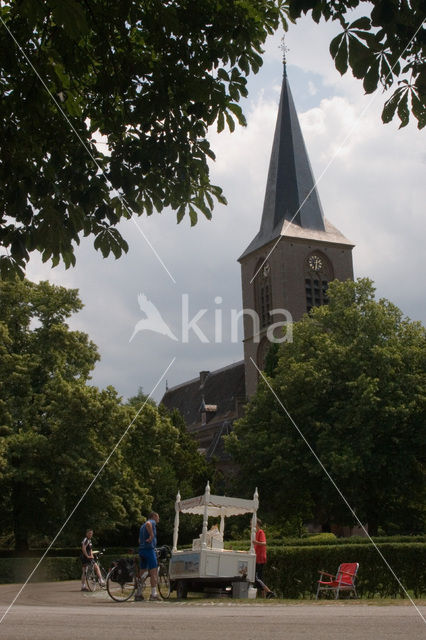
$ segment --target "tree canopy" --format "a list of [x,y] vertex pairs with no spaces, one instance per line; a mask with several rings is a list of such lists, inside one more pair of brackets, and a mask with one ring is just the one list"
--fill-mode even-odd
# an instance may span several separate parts
[[[374,2],[367,0],[345,0],[338,2],[325,2],[321,0],[289,0],[289,17],[294,20],[309,12],[316,23],[322,19],[339,21],[343,31],[330,42],[330,52],[337,70],[343,75],[350,68],[355,78],[362,79],[364,91],[368,94],[374,92],[380,86],[384,89],[396,88],[385,103],[382,114],[383,123],[389,123],[397,113],[402,128],[408,124],[411,113],[417,120],[419,130],[426,125],[426,32],[424,28],[424,22],[426,18],[426,8],[423,0],[381,0]],[[359,7],[365,7],[365,15],[352,20],[351,12]]]
[[396,112],[405,126],[411,110],[421,126],[425,124],[425,88],[424,31],[415,32],[424,17],[422,0],[389,0],[373,3],[370,15],[349,23],[346,15],[361,2],[350,0],[337,3],[284,0],[124,0],[118,3],[105,0],[4,0],[0,5],[0,83],[2,94],[0,109],[0,245],[8,251],[0,257],[0,274],[23,273],[31,252],[37,250],[55,266],[62,260],[67,267],[75,263],[75,248],[82,235],[92,236],[96,250],[118,257],[129,248],[116,226],[121,219],[170,208],[177,212],[178,223],[187,213],[193,226],[200,213],[210,219],[215,200],[225,203],[221,188],[210,183],[208,159],[215,157],[206,136],[209,127],[216,124],[218,131],[246,123],[239,102],[247,93],[247,76],[261,67],[263,42],[282,24],[286,28],[286,15],[295,21],[302,13],[311,11],[313,19],[339,20],[344,32],[332,41],[330,51],[341,74],[350,67],[367,92],[399,83],[395,93],[386,104],[383,117],[388,122]]
[[[67,525],[62,541],[75,542],[88,526],[96,528],[98,536],[125,542],[151,508],[173,510],[175,496],[179,486],[184,494],[190,495],[205,484],[207,474],[205,461],[197,452],[196,443],[171,419],[143,397],[124,403],[112,386],[101,391],[90,384],[90,374],[99,356],[96,347],[84,333],[70,330],[65,321],[82,307],[77,292],[45,283],[35,284],[23,279],[0,283],[0,506],[1,512],[0,533],[3,538],[14,542],[16,549],[23,550],[36,541],[51,541],[84,494],[104,462],[108,461]],[[116,449],[117,444],[132,421],[132,425]],[[136,544],[137,538],[134,534],[131,543]]]
[[[176,211],[179,222],[188,211],[191,223],[196,224],[198,212],[210,219],[214,201],[226,202],[220,188],[210,183],[207,159],[215,157],[206,136],[208,127],[216,122],[218,130],[245,122],[238,100],[247,93],[245,76],[262,65],[261,45],[285,17],[280,3],[273,0],[234,0],[225,2],[189,0],[126,0],[118,3],[110,0],[11,0],[1,3],[0,55],[1,115],[0,196],[0,244],[9,249],[9,255],[0,257],[2,272],[22,270],[31,252],[37,249],[55,266],[61,258],[67,267],[75,262],[74,247],[82,234],[94,236],[95,249],[119,257],[128,247],[115,226],[121,219],[170,207]],[[10,32],[24,50],[34,69],[12,40]],[[98,134],[102,134],[105,145],[95,145]],[[34,70],[44,79],[42,85]]]
[[[153,504],[161,517],[161,525],[159,529],[159,539],[171,542],[175,516],[175,500],[178,490],[182,496],[188,497],[203,494],[206,482],[214,476],[214,469],[198,451],[198,443],[189,433],[182,417],[176,409],[169,413],[162,404],[157,408],[151,403],[151,408],[146,407],[146,413],[152,411],[155,416],[149,431],[144,427],[142,438],[138,426],[130,432],[125,444],[126,454],[132,457],[133,471],[149,490]],[[197,520],[189,518],[181,523],[179,536],[182,541],[192,541]],[[145,402],[143,393],[139,393],[127,403],[136,410]]]
[[[421,324],[407,320],[398,308],[386,300],[375,301],[372,281],[364,279],[357,282],[332,282],[329,287],[329,305],[315,308],[310,314],[294,325],[293,342],[280,345],[280,357],[272,377],[267,380],[362,522],[367,524],[374,535],[380,527],[386,533],[411,533],[423,531],[425,523],[425,468],[424,427],[426,403],[426,332]],[[227,447],[240,467],[237,482],[250,492],[258,485],[263,509],[273,523],[299,517],[305,521],[316,520],[326,531],[331,524],[355,524],[354,518],[268,386],[261,380],[257,393],[248,405],[246,415],[236,425],[227,442]]]

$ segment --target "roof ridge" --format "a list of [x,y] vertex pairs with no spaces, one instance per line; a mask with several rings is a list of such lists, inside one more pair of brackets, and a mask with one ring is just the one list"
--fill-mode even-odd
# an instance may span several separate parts
[[[185,381],[174,386],[168,388],[164,395],[166,395],[173,391],[174,391],[182,387],[185,387],[195,383],[199,383],[200,379],[197,377],[186,381]],[[244,365],[244,360],[240,360],[220,368],[213,371],[209,371],[208,377],[218,374],[226,370],[239,365]]]

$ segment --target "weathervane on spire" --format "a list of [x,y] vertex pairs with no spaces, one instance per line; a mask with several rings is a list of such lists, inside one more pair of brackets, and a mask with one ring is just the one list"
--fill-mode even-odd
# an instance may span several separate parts
[[281,43],[279,47],[281,49],[282,53],[282,58],[284,69],[284,74],[286,71],[286,55],[289,51],[290,49],[286,46],[285,41],[285,35],[283,35],[281,39]]

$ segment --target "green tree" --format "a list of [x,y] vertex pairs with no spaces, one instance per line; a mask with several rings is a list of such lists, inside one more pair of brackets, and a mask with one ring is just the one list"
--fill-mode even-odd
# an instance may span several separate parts
[[[96,250],[118,257],[129,248],[116,226],[122,219],[172,207],[179,223],[188,212],[192,226],[200,213],[210,219],[215,199],[225,203],[221,188],[210,183],[207,160],[215,157],[207,139],[208,127],[216,125],[218,131],[246,123],[239,102],[247,93],[247,76],[261,67],[264,41],[282,24],[285,30],[287,14],[293,21],[311,10],[313,19],[339,20],[344,31],[331,42],[330,50],[338,70],[344,74],[349,67],[368,92],[398,84],[382,113],[386,123],[397,113],[403,127],[412,112],[421,128],[425,123],[425,77],[424,32],[420,26],[425,17],[423,0],[386,0],[366,4],[370,13],[349,24],[350,11],[362,4],[359,0],[346,0],[337,3],[318,0],[120,0],[4,0],[0,4],[0,85],[3,91],[0,106],[0,245],[8,250],[0,259],[0,274],[22,273],[32,251],[38,250],[54,267],[62,259],[66,267],[75,264],[74,250],[82,234],[93,237]],[[102,133],[102,144],[95,144]]]
[[[23,551],[34,537],[51,536],[57,532],[80,498],[128,425],[128,412],[112,387],[102,391],[88,384],[90,372],[98,358],[96,347],[85,334],[68,328],[65,320],[82,306],[76,291],[53,286],[45,282],[38,284],[18,280],[0,284],[0,432],[0,471],[2,520],[1,527],[3,533],[13,532],[16,549]],[[139,517],[141,506],[150,504],[152,497],[134,474],[129,461],[120,448],[114,454],[81,504],[68,529],[72,535],[94,521],[98,530],[134,523]]]
[[[192,226],[200,212],[210,219],[214,201],[226,202],[219,187],[210,184],[207,158],[215,158],[206,136],[208,127],[216,122],[218,131],[245,122],[238,100],[247,94],[246,76],[261,66],[261,45],[285,18],[282,0],[202,0],[142,0],[39,0],[7,0],[0,5],[0,83],[2,87],[0,171],[0,243],[10,254],[0,257],[1,273],[22,272],[32,250],[40,250],[44,261],[51,259],[54,266],[62,259],[67,267],[75,263],[74,248],[82,234],[93,236],[95,248],[118,257],[129,248],[115,226],[121,219],[170,207],[177,212],[178,223],[188,211]],[[40,82],[31,66],[14,43],[10,33],[21,46],[46,86]],[[95,135],[105,136],[101,151],[95,144]]]
[[[386,300],[375,301],[373,284],[367,278],[355,282],[332,282],[329,288],[329,305],[316,308],[294,326],[294,342],[281,345],[279,363],[269,383],[360,519],[368,524],[371,533],[376,533],[379,527],[388,532],[412,533],[423,530],[425,524],[424,433],[426,390],[426,334],[422,324],[405,319],[398,308]],[[327,529],[331,523],[355,524],[352,515],[267,385],[261,381],[258,391],[248,405],[246,414],[228,438],[227,446],[241,468],[237,481],[251,493],[255,485],[259,487],[262,507],[271,521],[282,521],[298,515],[306,521],[313,518]]]
[[66,320],[82,307],[77,291],[51,285],[45,281],[37,284],[17,279],[0,283],[0,504],[2,514],[0,533],[13,539],[16,550],[25,551],[31,543],[49,542],[79,504],[60,539],[62,543],[75,542],[87,526],[95,528],[98,539],[136,544],[138,528],[143,517],[153,506],[164,515],[163,530],[170,540],[174,513],[174,499],[179,487],[184,495],[198,493],[208,477],[207,466],[180,418],[174,413],[170,418],[141,392],[125,404],[112,386],[101,391],[90,384],[90,374],[99,357],[96,347],[83,332],[69,330]]
[[[161,404],[158,409],[149,402],[145,406],[143,428],[139,417],[136,421],[134,429],[130,432],[125,447],[128,455],[132,455],[133,469],[140,480],[148,489],[152,498],[152,506],[161,515],[161,525],[159,529],[159,540],[171,543],[175,513],[174,504],[178,490],[183,498],[191,497],[203,493],[207,480],[212,477],[214,471],[197,449],[197,442],[188,432],[184,421],[178,411],[168,412]],[[179,540],[192,539],[194,522],[190,517],[181,522]],[[147,399],[140,390],[138,395],[128,401],[129,405],[137,410]],[[151,418],[148,426],[146,417],[148,414]]]
[[265,357],[264,370],[267,375],[274,378],[276,368],[278,364],[279,354],[279,343],[272,343],[269,348],[267,352]]
[[[417,120],[419,130],[426,125],[426,67],[424,23],[426,16],[424,0],[381,0],[373,2],[365,0],[345,0],[338,2],[325,2],[321,0],[288,0],[289,18],[297,21],[301,14],[310,12],[314,21],[318,23],[321,18],[338,21],[344,30],[330,42],[330,53],[334,60],[336,68],[343,76],[350,67],[354,76],[363,81],[363,87],[366,93],[373,93],[380,85],[384,91],[396,86],[392,95],[385,103],[382,114],[383,123],[389,123],[397,113],[402,127],[407,126],[411,112]],[[353,10],[364,6],[367,14],[352,20],[351,14]]]

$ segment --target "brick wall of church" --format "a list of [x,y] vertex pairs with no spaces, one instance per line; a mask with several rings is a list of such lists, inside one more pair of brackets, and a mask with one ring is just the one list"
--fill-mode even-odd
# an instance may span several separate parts
[[[335,279],[343,281],[353,278],[352,246],[343,244],[321,242],[317,240],[283,237],[268,259],[272,289],[272,309],[282,308],[288,310],[291,314],[293,321],[299,321],[307,309],[307,304],[305,284],[306,264],[307,257],[314,254],[322,258],[322,262],[329,264],[331,272],[330,280]],[[247,315],[244,315],[244,353],[246,373],[246,390],[247,396],[253,395],[257,389],[258,373],[250,359],[251,357],[259,366],[259,345],[261,351],[265,352],[265,346],[260,346],[261,341],[266,335],[266,329],[261,330],[258,343],[253,341],[254,327],[252,319]],[[260,260],[265,258],[272,247],[273,243],[245,257],[241,262],[243,309],[256,309],[255,290],[254,282],[250,283]],[[284,320],[283,314],[277,314],[273,322]],[[263,278],[262,270],[255,278]]]

